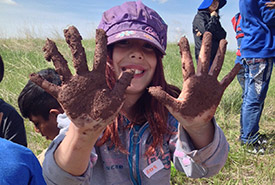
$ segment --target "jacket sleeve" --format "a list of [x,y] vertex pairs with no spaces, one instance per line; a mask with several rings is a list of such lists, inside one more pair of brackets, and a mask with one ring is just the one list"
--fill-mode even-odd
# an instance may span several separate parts
[[54,153],[59,145],[63,140],[69,127],[70,121],[66,115],[67,114],[59,114],[57,118],[58,125],[61,129],[59,135],[52,141],[45,154],[45,158],[43,162],[43,175],[47,185],[53,185],[66,184],[75,185],[86,184],[90,184],[90,179],[92,172],[91,168],[95,165],[97,157],[97,156],[94,149],[91,154],[91,159],[94,159],[89,162],[89,164],[85,173],[80,176],[74,176],[68,173],[58,166],[54,158]]
[[198,33],[196,32],[201,32],[203,34],[206,30],[206,25],[207,23],[205,17],[204,17],[199,13],[198,12],[194,18],[193,23],[193,32],[195,36]]
[[225,39],[226,37],[226,32],[221,25],[220,20],[219,22],[219,17],[213,16],[211,16],[209,21],[206,25],[206,29],[205,30],[210,32],[212,33],[212,37],[217,40]]
[[178,139],[176,143],[176,150],[175,148],[173,159],[175,167],[177,170],[185,172],[188,177],[195,178],[210,177],[218,173],[225,163],[227,159],[229,149],[229,145],[227,142],[222,130],[216,123],[213,118],[213,123],[215,127],[215,134],[212,143],[203,148],[199,150],[194,149],[189,137],[185,130],[179,125]]
[[[45,158],[43,164],[43,175],[47,185],[53,185],[68,184],[73,185],[90,184],[90,179],[92,171],[91,168],[95,163],[97,161],[90,161],[86,171],[80,176],[74,176],[65,171],[61,168],[59,167],[54,158],[54,153],[57,148],[64,138],[66,133],[62,133],[55,138],[50,145],[45,155]],[[91,155],[91,156],[96,155],[93,151]],[[96,157],[92,157],[90,158],[94,158]]]
[[193,23],[193,32],[195,36],[198,31],[203,35],[206,31],[207,31],[211,32],[213,37],[214,38],[218,40],[224,39],[226,36],[226,32],[222,27],[219,20],[219,17],[214,16],[210,16],[206,14],[202,14],[198,13],[195,17]]
[[32,158],[34,158],[30,161],[32,161],[31,165],[32,163],[32,169],[30,169],[31,173],[30,182],[29,180],[29,185],[46,185],[46,183],[42,175],[42,169],[38,160],[33,153]]

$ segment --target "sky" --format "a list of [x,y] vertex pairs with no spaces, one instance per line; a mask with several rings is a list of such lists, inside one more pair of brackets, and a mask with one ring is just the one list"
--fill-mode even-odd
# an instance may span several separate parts
[[[96,29],[100,21],[103,12],[114,6],[119,5],[127,0],[0,0],[0,38],[23,38],[27,37],[42,38],[63,38],[63,30],[72,24],[77,28],[84,39],[89,39],[94,38]],[[186,36],[190,43],[194,43],[192,31],[192,21],[202,0],[142,0],[143,3],[149,7],[157,11],[168,25],[168,42],[177,42],[181,36]],[[235,37],[235,33],[231,23],[231,19],[239,10],[239,0],[228,0],[227,4],[220,10],[221,24],[227,33],[228,49],[231,50],[236,50],[237,43]]]

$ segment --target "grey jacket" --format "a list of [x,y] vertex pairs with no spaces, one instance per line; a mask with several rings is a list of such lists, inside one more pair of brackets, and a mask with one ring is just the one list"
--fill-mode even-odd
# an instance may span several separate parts
[[[207,146],[199,150],[194,149],[187,133],[178,123],[178,121],[170,114],[168,122],[171,127],[171,131],[176,131],[176,134],[167,135],[164,137],[163,148],[164,152],[162,155],[158,147],[154,154],[149,157],[144,155],[148,147],[152,141],[152,137],[148,123],[144,124],[141,128],[121,129],[119,135],[122,143],[128,151],[129,155],[124,154],[112,147],[108,141],[102,147],[95,147],[91,153],[90,164],[85,173],[81,176],[73,176],[61,169],[55,162],[53,154],[56,149],[65,136],[65,133],[59,135],[50,145],[43,164],[43,175],[48,185],[98,185],[156,185],[170,185],[171,162],[173,162],[176,169],[182,171],[189,177],[196,178],[213,176],[218,173],[225,163],[227,158],[229,146],[223,133],[214,120],[215,130],[214,141]],[[123,125],[128,124],[126,118]]]

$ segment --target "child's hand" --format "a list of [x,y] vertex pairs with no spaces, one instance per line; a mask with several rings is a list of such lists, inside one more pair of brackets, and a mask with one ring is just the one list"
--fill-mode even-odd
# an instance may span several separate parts
[[268,2],[265,3],[266,7],[270,9],[271,11],[271,9],[275,9],[275,0],[270,0],[272,1]]
[[219,14],[215,11],[214,11],[212,12],[211,12],[210,16],[212,17],[213,16],[217,17],[218,15]]
[[203,38],[202,45],[198,62],[197,72],[195,72],[189,45],[187,38],[183,37],[180,41],[179,44],[182,61],[182,71],[184,80],[181,93],[177,99],[172,97],[158,87],[153,87],[149,88],[149,92],[166,106],[169,111],[181,124],[186,129],[194,130],[198,131],[203,129],[205,125],[209,124],[215,113],[221,99],[224,91],[234,78],[241,66],[237,64],[225,78],[220,83],[217,79],[223,63],[226,50],[227,40],[221,40],[219,48],[212,66],[209,71],[212,36],[211,32],[205,32]]
[[52,60],[56,70],[61,77],[62,81],[62,86],[56,86],[43,79],[37,74],[31,74],[30,79],[38,85],[40,86],[57,99],[68,116],[77,127],[89,129],[91,131],[96,131],[101,130],[110,123],[120,109],[123,103],[125,90],[130,83],[134,73],[131,71],[124,72],[121,77],[117,82],[113,90],[109,89],[106,83],[105,70],[107,55],[107,39],[103,30],[96,30],[96,44],[94,58],[93,70],[89,71],[87,64],[85,51],[81,43],[82,39],[78,31],[75,27],[71,26],[66,30],[64,30],[66,41],[70,47],[73,57],[73,64],[77,74],[73,75],[68,67],[67,62],[59,52],[54,42],[48,39],[43,49],[45,53],[45,57],[48,61]]
[[201,37],[202,35],[202,33],[197,29],[195,30],[196,34],[197,37]]

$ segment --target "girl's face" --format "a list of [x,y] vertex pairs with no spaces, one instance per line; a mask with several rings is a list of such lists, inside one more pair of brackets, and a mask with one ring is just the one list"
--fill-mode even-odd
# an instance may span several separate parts
[[141,95],[150,83],[151,82],[156,68],[157,62],[157,58],[154,46],[148,42],[142,40],[136,39],[130,39],[124,40],[118,42],[114,45],[112,58],[113,62],[114,71],[117,79],[123,70],[130,69],[135,70],[135,74],[133,80],[132,78],[131,84],[126,90],[126,94],[136,94]]
[[213,0],[212,4],[209,6],[210,13],[211,12],[216,11],[218,9],[219,5],[219,0]]

